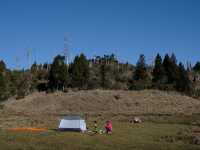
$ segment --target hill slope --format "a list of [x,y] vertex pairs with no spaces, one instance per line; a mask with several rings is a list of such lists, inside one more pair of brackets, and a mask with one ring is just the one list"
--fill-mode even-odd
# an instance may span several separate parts
[[4,110],[6,112],[18,113],[22,113],[32,115],[62,114],[73,113],[86,114],[84,113],[93,114],[177,114],[181,113],[182,114],[200,113],[200,101],[186,96],[183,96],[177,93],[173,92],[168,92],[170,93],[155,90],[133,91],[112,91],[94,90],[89,91],[79,91],[75,92],[71,91],[67,93],[55,93],[51,94],[39,93],[35,93],[21,100],[10,99],[3,104],[5,105]]

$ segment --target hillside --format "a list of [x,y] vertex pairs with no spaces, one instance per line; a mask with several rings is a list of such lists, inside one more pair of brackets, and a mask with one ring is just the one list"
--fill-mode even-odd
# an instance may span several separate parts
[[186,96],[183,96],[177,93],[173,92],[165,92],[153,90],[135,91],[115,91],[107,90],[109,91],[97,90],[92,90],[90,91],[79,91],[75,92],[71,91],[67,93],[55,93],[51,94],[41,93],[35,93],[26,97],[25,99],[17,100],[11,99],[5,102],[4,111],[15,113],[23,112],[25,114],[35,115],[58,114],[76,113],[85,114],[85,113],[92,114],[102,114],[106,113],[115,114],[173,114],[182,113],[180,114],[200,113],[199,106],[200,108],[200,101]]

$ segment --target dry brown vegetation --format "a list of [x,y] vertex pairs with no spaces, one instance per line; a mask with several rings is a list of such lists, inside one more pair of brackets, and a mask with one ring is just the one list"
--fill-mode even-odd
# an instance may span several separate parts
[[145,114],[149,113],[164,114],[172,114],[181,113],[185,114],[196,113],[200,113],[200,101],[196,99],[191,98],[187,96],[183,96],[177,93],[173,92],[163,92],[154,90],[134,91],[127,91],[95,90],[90,91],[79,91],[75,92],[71,91],[67,93],[55,93],[51,94],[41,93],[35,93],[29,96],[24,99],[18,100],[11,99],[5,102],[4,110],[9,112],[16,113],[22,113],[32,115],[60,114],[74,113],[78,113],[83,114],[88,113],[97,114],[102,113],[125,114]]
[[4,106],[1,112],[0,118],[2,123],[1,127],[5,127],[33,126],[56,127],[59,119],[62,115],[67,114],[80,114],[86,117],[94,116],[106,118],[112,117],[113,118],[119,119],[124,116],[143,115],[175,115],[179,114],[186,115],[196,114],[200,113],[200,101],[174,92],[163,92],[155,90],[133,91],[124,91],[120,90],[116,91],[108,90],[92,90],[88,91],[70,91],[67,93],[54,93],[50,94],[42,93],[35,93],[28,96],[24,99],[19,100],[11,99],[3,103]]

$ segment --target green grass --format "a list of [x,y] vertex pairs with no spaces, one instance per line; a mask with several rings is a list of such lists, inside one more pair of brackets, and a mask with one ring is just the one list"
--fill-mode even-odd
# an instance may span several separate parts
[[103,150],[125,150],[129,149],[134,150],[196,150],[200,150],[200,146],[192,145],[190,143],[190,134],[191,126],[187,125],[179,124],[167,124],[149,123],[137,124],[137,125],[121,122],[114,122],[113,124],[114,130],[112,135],[108,135],[104,134],[100,135],[91,135],[79,133],[67,132],[61,132],[51,131],[40,133],[16,132],[12,132],[4,130],[0,130],[0,149],[5,150],[69,150]]

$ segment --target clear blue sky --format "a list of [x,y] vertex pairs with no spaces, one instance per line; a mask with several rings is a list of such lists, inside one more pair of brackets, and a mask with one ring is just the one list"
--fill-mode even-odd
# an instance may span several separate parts
[[0,0],[0,59],[3,59],[8,65],[8,67],[13,68],[17,66],[17,63],[21,67],[27,67],[28,63],[26,53],[27,49],[32,49],[33,56],[32,61],[36,59],[39,62],[51,62],[54,56],[62,52],[64,45],[64,36],[67,35],[69,40],[69,45],[71,57],[79,53],[83,52],[89,57],[96,55],[100,55],[114,53],[124,61],[128,61],[135,64],[140,53],[144,53],[148,62],[159,52],[163,55],[166,53],[170,53],[174,52],[177,56],[177,58],[185,63],[187,60],[193,63],[200,59],[200,0]]

